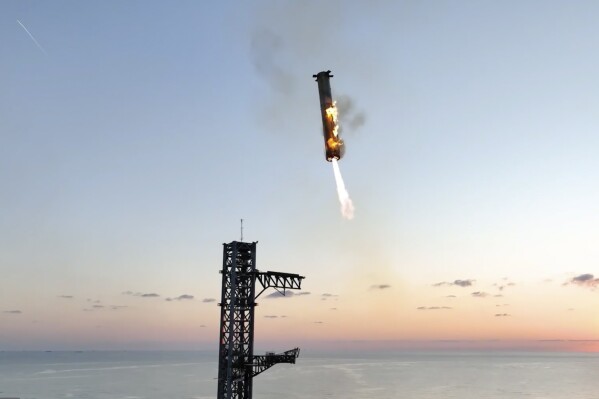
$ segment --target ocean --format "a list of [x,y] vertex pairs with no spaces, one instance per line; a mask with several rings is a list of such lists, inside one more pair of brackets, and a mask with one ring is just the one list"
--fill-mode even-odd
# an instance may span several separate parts
[[[254,379],[254,398],[275,399],[288,398],[401,399],[507,399],[599,399],[599,355],[579,353],[453,352],[324,353],[303,351],[296,365],[279,364]],[[202,399],[216,397],[217,358],[215,352],[185,352],[85,351],[81,352],[0,352],[0,398],[41,399],[75,398],[82,399]]]

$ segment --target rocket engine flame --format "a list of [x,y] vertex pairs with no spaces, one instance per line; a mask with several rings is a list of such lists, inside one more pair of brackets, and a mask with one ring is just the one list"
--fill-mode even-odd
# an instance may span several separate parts
[[337,159],[332,159],[331,162],[332,162],[335,179],[337,188],[337,192],[339,200],[341,207],[341,212],[343,217],[349,220],[353,219],[354,215],[354,208],[353,203],[345,186],[340,170]]

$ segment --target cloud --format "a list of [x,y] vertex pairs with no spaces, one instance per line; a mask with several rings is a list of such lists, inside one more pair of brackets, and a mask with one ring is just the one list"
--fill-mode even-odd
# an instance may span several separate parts
[[371,285],[370,289],[373,290],[383,290],[391,287],[391,285],[385,284],[380,284],[376,285]]
[[129,291],[125,291],[121,293],[124,295],[126,295],[140,297],[147,298],[160,297],[160,295],[156,293],[145,293]]
[[422,306],[415,308],[418,310],[451,310],[452,308],[453,307],[441,306],[431,306],[429,307]]
[[75,298],[71,295],[60,295],[57,297],[61,298],[68,299],[72,299]]
[[456,298],[456,295],[447,295],[446,298]]
[[495,317],[509,317],[510,315],[511,314],[503,313],[498,313],[500,314],[495,314]]
[[193,295],[184,294],[177,297],[171,298],[166,298],[165,300],[170,302],[171,301],[191,300],[195,299]]
[[279,317],[283,318],[287,318],[287,316],[286,315],[282,315]]
[[510,305],[508,304],[497,304],[494,306],[499,307],[505,307]]
[[335,311],[339,310],[335,307],[333,307],[331,308],[329,309]]
[[464,280],[455,280],[453,283],[453,285],[464,287],[472,286],[474,280],[468,279]]
[[507,287],[512,287],[516,285],[514,282],[506,282],[508,278],[504,278],[502,283],[495,283],[492,285],[496,287],[501,291],[502,291]]
[[477,291],[478,292],[473,292],[470,294],[474,297],[483,298],[488,296],[489,294],[485,292]]
[[123,305],[113,305],[109,307],[113,310],[117,310],[126,308],[129,306]]
[[586,284],[590,282],[593,282],[598,279],[594,279],[594,275],[592,274],[583,274],[572,278],[572,282]]
[[599,278],[595,278],[593,274],[585,273],[587,274],[582,274],[574,277],[562,285],[566,285],[570,284],[593,289],[599,287]]
[[216,299],[214,298],[205,298],[201,301],[204,303],[211,303],[216,301]]
[[97,309],[104,308],[104,306],[102,305],[93,305],[93,308]]
[[324,324],[324,322],[320,321],[314,321],[314,324]]
[[205,328],[206,326],[207,325],[202,325],[204,324],[200,325],[200,328]]
[[266,296],[265,298],[271,298],[273,299],[286,297],[303,296],[312,294],[309,292],[305,292],[299,291],[301,292],[296,292],[289,290],[287,290],[284,296],[280,291],[276,291]]
[[339,296],[340,295],[328,293],[324,293],[322,294],[321,295],[321,300],[328,300],[330,298],[335,298]]
[[467,287],[472,286],[475,281],[474,279],[458,279],[451,282],[441,282],[433,284],[434,287],[448,286],[452,286]]
[[263,317],[271,319],[275,319],[279,317],[276,315],[266,315]]
[[11,314],[22,314],[22,311],[20,310],[7,310],[2,313]]
[[287,291],[284,296],[283,293],[279,291],[276,291],[269,294],[264,298],[270,298],[274,299],[279,298],[287,298],[292,297],[295,295],[297,295],[292,291]]

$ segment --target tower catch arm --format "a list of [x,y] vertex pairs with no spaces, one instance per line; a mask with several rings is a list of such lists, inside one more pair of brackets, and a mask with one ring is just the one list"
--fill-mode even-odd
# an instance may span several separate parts
[[251,373],[252,377],[256,376],[274,365],[280,363],[287,363],[294,364],[299,355],[299,348],[295,348],[276,355],[274,352],[268,352],[264,355],[257,355],[253,356],[253,363],[246,365],[251,368]]
[[256,298],[268,288],[273,288],[285,295],[285,289],[301,289],[301,282],[305,277],[298,274],[294,274],[268,271],[266,272],[256,272],[256,280],[263,286],[262,290],[254,297]]

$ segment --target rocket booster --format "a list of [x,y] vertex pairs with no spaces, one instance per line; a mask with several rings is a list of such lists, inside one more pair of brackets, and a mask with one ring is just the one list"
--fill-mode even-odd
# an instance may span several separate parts
[[344,153],[344,143],[339,136],[337,117],[337,110],[333,101],[332,96],[330,82],[332,76],[329,70],[320,72],[313,76],[318,84],[321,112],[323,127],[323,133],[325,145],[325,152],[326,160],[330,162],[334,159],[340,160]]

